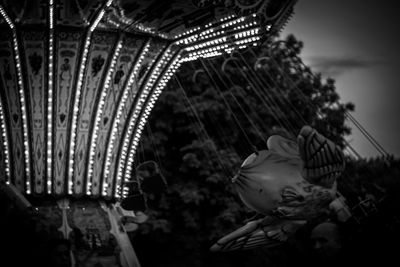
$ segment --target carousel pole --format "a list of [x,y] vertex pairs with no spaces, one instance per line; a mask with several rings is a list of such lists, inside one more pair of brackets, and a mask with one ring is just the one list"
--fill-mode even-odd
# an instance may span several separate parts
[[100,202],[100,204],[103,209],[107,214],[111,227],[110,233],[114,236],[121,250],[120,257],[121,263],[123,267],[139,267],[141,266],[138,259],[131,242],[127,233],[121,224],[118,213],[114,205],[107,206],[104,202]]

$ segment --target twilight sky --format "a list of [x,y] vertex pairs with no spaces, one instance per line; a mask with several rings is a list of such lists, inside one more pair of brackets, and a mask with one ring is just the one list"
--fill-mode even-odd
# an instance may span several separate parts
[[[400,6],[396,0],[350,0],[346,1],[328,0],[298,0],[295,9],[295,14],[282,32],[282,38],[291,33],[304,42],[304,48],[302,54],[303,61],[312,67],[314,71],[321,72],[323,78],[331,77],[336,80],[336,87],[342,102],[354,102],[356,110],[352,114],[384,148],[390,154],[400,157],[400,49]],[[357,129],[353,124],[349,123],[353,130],[353,134],[347,138],[350,143],[361,156],[368,157],[378,155],[377,151]]]

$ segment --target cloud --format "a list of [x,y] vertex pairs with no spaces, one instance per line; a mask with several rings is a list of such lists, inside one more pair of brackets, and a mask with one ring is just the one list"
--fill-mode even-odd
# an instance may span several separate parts
[[382,62],[378,60],[374,60],[357,58],[345,58],[323,57],[311,57],[306,61],[310,62],[310,65],[315,71],[320,72],[325,76],[332,77],[334,78],[340,76],[342,73],[356,69],[361,69],[370,68],[381,64]]

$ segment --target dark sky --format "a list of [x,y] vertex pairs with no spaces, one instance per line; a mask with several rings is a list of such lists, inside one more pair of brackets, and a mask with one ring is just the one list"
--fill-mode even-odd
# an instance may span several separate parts
[[[350,0],[346,1],[320,0],[299,0],[295,7],[295,13],[282,33],[282,38],[291,33],[304,42],[304,49],[302,53],[302,59],[316,71],[322,73],[324,78],[331,77],[336,80],[336,86],[343,102],[353,102],[357,110],[352,114],[390,154],[400,157],[400,51],[400,2],[392,0],[381,1],[375,0]],[[353,147],[363,156],[369,157],[379,154],[351,123],[353,130],[353,135],[348,138]]]

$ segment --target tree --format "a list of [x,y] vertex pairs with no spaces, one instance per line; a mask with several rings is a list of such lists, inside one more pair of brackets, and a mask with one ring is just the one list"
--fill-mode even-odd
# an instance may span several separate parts
[[243,224],[243,221],[253,215],[239,200],[230,182],[230,178],[235,174],[244,159],[256,149],[262,149],[266,147],[265,141],[270,134],[278,133],[294,139],[303,124],[309,124],[334,141],[344,147],[344,135],[349,134],[351,130],[344,125],[345,113],[353,109],[352,104],[338,104],[339,97],[332,79],[323,82],[320,75],[315,75],[298,59],[303,44],[290,35],[285,42],[270,42],[262,46],[219,58],[188,63],[182,66],[175,79],[170,82],[153,110],[137,153],[137,162],[150,159],[158,161],[169,184],[168,192],[160,197],[150,195],[148,201],[151,219],[134,234],[133,242],[142,262],[143,266],[187,266],[188,261],[193,266],[261,266],[269,259],[254,260],[258,250],[231,254],[211,254],[207,251],[213,242]]

